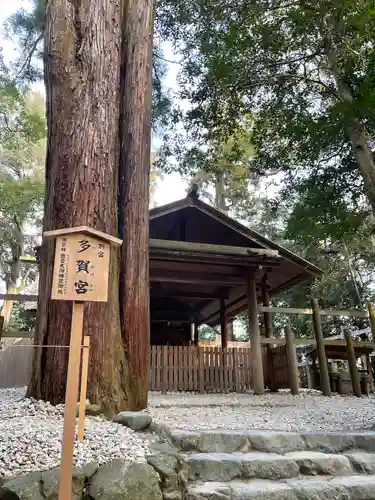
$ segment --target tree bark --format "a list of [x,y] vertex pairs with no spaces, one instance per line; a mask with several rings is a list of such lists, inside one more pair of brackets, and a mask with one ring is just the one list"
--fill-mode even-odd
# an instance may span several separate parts
[[149,329],[149,266],[148,251],[149,229],[148,217],[149,211],[149,184],[150,162],[152,88],[153,0],[129,0],[124,3],[123,17],[121,86],[123,90],[121,108],[121,145],[119,183],[119,224],[120,236],[123,240],[120,267],[120,287],[121,327],[126,359],[129,365],[129,374],[124,381],[125,390],[128,400],[128,406],[133,410],[139,410],[147,407],[148,387],[150,334]]
[[[118,236],[117,205],[119,149],[120,57],[121,43],[121,0],[75,0],[49,0],[46,13],[45,50],[45,77],[47,100],[48,143],[47,148],[44,230],[48,230],[85,225]],[[88,396],[91,402],[100,403],[109,414],[127,406],[124,379],[128,372],[122,344],[118,290],[119,254],[112,250],[110,266],[110,286],[108,303],[87,303],[85,307],[84,334],[91,337]],[[70,302],[50,300],[54,253],[54,242],[43,241],[41,252],[38,309],[35,344],[68,345],[72,307]],[[57,403],[64,402],[65,394],[68,348],[35,348],[32,376],[27,395]]]

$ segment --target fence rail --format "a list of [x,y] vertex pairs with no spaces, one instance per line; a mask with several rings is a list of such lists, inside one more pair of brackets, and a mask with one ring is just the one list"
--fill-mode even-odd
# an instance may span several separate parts
[[150,390],[166,392],[189,391],[216,393],[229,392],[246,392],[250,390],[251,382],[250,349],[244,348],[204,348],[192,346],[179,346],[175,347],[163,346],[151,346],[150,359]]

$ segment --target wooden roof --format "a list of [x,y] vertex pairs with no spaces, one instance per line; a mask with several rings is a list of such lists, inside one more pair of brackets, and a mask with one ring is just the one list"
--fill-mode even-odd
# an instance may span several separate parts
[[[302,283],[309,282],[322,273],[320,269],[286,249],[199,200],[188,197],[166,205],[155,208],[150,211],[150,240],[167,240],[171,245],[158,245],[158,249],[150,247],[151,312],[155,303],[155,309],[160,310],[162,297],[181,301],[182,310],[198,314],[200,322],[215,324],[219,322],[220,298],[225,296],[228,316],[233,316],[246,308],[246,277],[249,269],[258,271],[256,275],[258,283],[267,271],[270,296],[274,295]],[[228,255],[227,247],[245,248],[247,257],[236,257]],[[204,261],[202,254],[195,251],[217,246],[218,250],[217,255],[206,253]],[[190,245],[178,245],[177,242],[190,242]]]

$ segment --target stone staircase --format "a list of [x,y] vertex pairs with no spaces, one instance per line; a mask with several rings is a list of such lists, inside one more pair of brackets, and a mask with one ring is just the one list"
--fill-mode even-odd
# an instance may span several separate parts
[[281,432],[247,431],[172,431],[170,437],[184,464],[188,479],[188,484],[185,496],[186,500],[370,500],[375,500],[375,432],[329,433],[306,433],[302,434]]

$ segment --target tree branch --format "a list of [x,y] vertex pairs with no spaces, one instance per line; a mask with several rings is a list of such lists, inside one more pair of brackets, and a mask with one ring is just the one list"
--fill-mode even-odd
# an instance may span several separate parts
[[24,62],[21,67],[14,79],[14,83],[28,71],[29,71],[31,60],[36,50],[38,45],[42,40],[44,38],[44,34],[42,34],[38,36],[38,37],[34,42],[31,47],[29,52],[26,57]]
[[181,63],[180,61],[170,60],[165,58],[161,56],[155,52],[153,52],[153,56],[163,61],[168,63],[181,65]]

